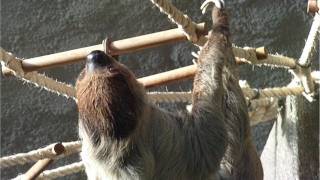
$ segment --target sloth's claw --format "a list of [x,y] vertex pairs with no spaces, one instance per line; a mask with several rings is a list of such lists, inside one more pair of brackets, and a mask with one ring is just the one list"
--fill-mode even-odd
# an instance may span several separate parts
[[224,4],[224,0],[205,0],[201,6],[200,9],[202,10],[202,14],[206,14],[205,13],[210,4],[211,3],[212,3],[219,9],[220,9],[224,8],[225,2]]

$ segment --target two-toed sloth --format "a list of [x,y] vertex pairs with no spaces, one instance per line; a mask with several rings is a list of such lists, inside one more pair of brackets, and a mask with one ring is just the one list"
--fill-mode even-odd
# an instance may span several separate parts
[[87,56],[86,66],[79,76],[76,85],[79,114],[79,133],[82,140],[82,151],[81,155],[89,179],[140,179],[147,180],[151,179],[168,180],[233,179],[254,180],[263,179],[262,167],[251,137],[247,108],[242,92],[238,84],[238,75],[230,39],[228,20],[223,1],[219,0],[212,0],[215,4],[212,11],[213,26],[207,42],[201,50],[198,61],[198,69],[194,81],[192,110],[188,113],[171,113],[157,107],[148,101],[145,90],[129,69],[101,51],[94,51]]

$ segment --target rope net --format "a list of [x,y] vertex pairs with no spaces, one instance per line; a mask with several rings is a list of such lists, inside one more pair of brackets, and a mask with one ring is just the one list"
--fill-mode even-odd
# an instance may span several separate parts
[[[245,63],[256,65],[265,65],[273,67],[281,67],[291,69],[301,82],[302,86],[294,86],[280,87],[261,89],[253,89],[247,86],[242,86],[243,93],[247,99],[251,126],[262,122],[274,119],[277,116],[278,108],[277,102],[278,98],[291,95],[312,94],[314,91],[314,82],[319,83],[320,75],[320,71],[311,72],[310,67],[310,60],[315,51],[316,44],[319,37],[320,17],[319,13],[316,13],[314,19],[306,44],[298,61],[292,58],[279,55],[268,55],[260,60],[257,56],[257,49],[248,47],[241,48],[234,46],[233,49],[235,56]],[[2,67],[2,72],[6,72],[16,77],[24,82],[30,83],[46,90],[65,97],[75,99],[75,88],[71,85],[58,81],[37,72],[24,72],[22,65],[22,60],[1,48],[0,51],[0,56]],[[10,156],[0,158],[0,168],[5,168],[17,165],[22,165],[27,163],[34,162],[47,158],[54,159],[58,159],[81,151],[81,142],[75,141],[62,143],[65,150],[62,154],[58,155],[53,151],[54,143],[45,147],[25,153],[21,153]],[[196,29],[196,23],[192,21],[189,17],[177,9],[173,4],[166,0],[150,0],[154,5],[158,7],[160,11],[168,16],[168,18],[180,28],[191,42],[201,47],[207,40],[205,36],[198,36]],[[191,92],[148,92],[148,98],[153,103],[158,103],[162,102],[171,103],[178,102],[191,103]],[[36,179],[52,179],[80,172],[84,170],[84,166],[82,162],[78,162],[50,170],[43,171]],[[19,175],[14,179],[23,179],[23,175]],[[197,54],[192,55],[197,56]]]

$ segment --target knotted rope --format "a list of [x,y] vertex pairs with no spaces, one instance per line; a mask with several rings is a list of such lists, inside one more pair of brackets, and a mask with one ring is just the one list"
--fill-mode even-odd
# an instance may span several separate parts
[[80,152],[81,146],[81,145],[80,141],[73,141],[75,142],[70,142],[62,143],[65,149],[65,152],[61,155],[57,156],[52,150],[55,144],[48,145],[47,147],[42,148],[25,153],[21,153],[10,156],[0,158],[0,168],[4,168],[16,165],[22,165],[31,162],[35,162],[42,159],[47,158],[53,159],[57,159],[76,153]]
[[316,51],[315,50],[316,44],[319,43],[320,20],[320,16],[319,13],[316,13],[309,33],[308,37],[301,55],[297,63],[298,67],[297,68],[293,70],[293,72],[299,79],[301,83],[304,88],[304,95],[308,101],[313,101],[314,91],[315,89],[313,80],[311,76],[311,60]]
[[8,52],[7,52],[1,48],[0,49],[0,58],[2,65],[2,71],[10,71],[12,75],[16,76],[19,79],[25,82],[30,83],[38,87],[44,88],[45,90],[56,93],[56,94],[65,96],[65,97],[74,99],[75,95],[75,92],[74,87],[65,83],[57,81],[42,74],[35,72],[25,73],[22,68],[21,63],[22,60],[12,55],[12,53]]
[[161,12],[167,15],[170,20],[183,30],[184,34],[187,36],[188,40],[192,42],[201,46],[206,42],[206,40],[203,36],[199,37],[198,36],[196,32],[196,23],[193,22],[188,16],[184,14],[173,5],[173,4],[166,0],[151,0],[151,2],[159,8],[160,12]]
[[294,59],[289,57],[287,57],[280,55],[276,55],[268,54],[267,58],[263,59],[258,59],[256,54],[256,50],[255,48],[247,47],[241,48],[234,45],[233,48],[233,52],[236,57],[241,58],[242,58],[250,64],[260,65],[264,65],[273,67],[277,67],[288,68],[292,69],[296,67],[296,63]]
[[319,13],[316,13],[314,17],[313,22],[311,26],[309,34],[305,44],[304,48],[300,57],[298,61],[298,64],[303,67],[309,67],[311,63],[311,58],[314,54],[316,51],[315,46],[316,48],[316,44],[319,42],[320,24],[320,17]]

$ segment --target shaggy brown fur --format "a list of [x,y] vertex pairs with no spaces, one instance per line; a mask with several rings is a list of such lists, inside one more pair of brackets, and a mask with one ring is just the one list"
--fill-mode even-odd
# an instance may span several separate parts
[[85,165],[87,175],[89,179],[194,179],[242,179],[247,180],[262,179],[262,170],[259,158],[253,145],[251,139],[247,108],[242,92],[238,84],[238,77],[233,53],[231,47],[227,15],[223,9],[214,8],[212,13],[213,19],[213,30],[209,36],[209,40],[203,48],[198,61],[198,71],[194,80],[193,99],[193,108],[190,114],[170,113],[158,108],[148,102],[143,87],[139,84],[134,76],[127,68],[102,52],[94,51],[105,63],[92,66],[93,62],[88,62],[86,67],[79,76],[76,84],[79,114],[79,133],[83,143],[81,156]]

